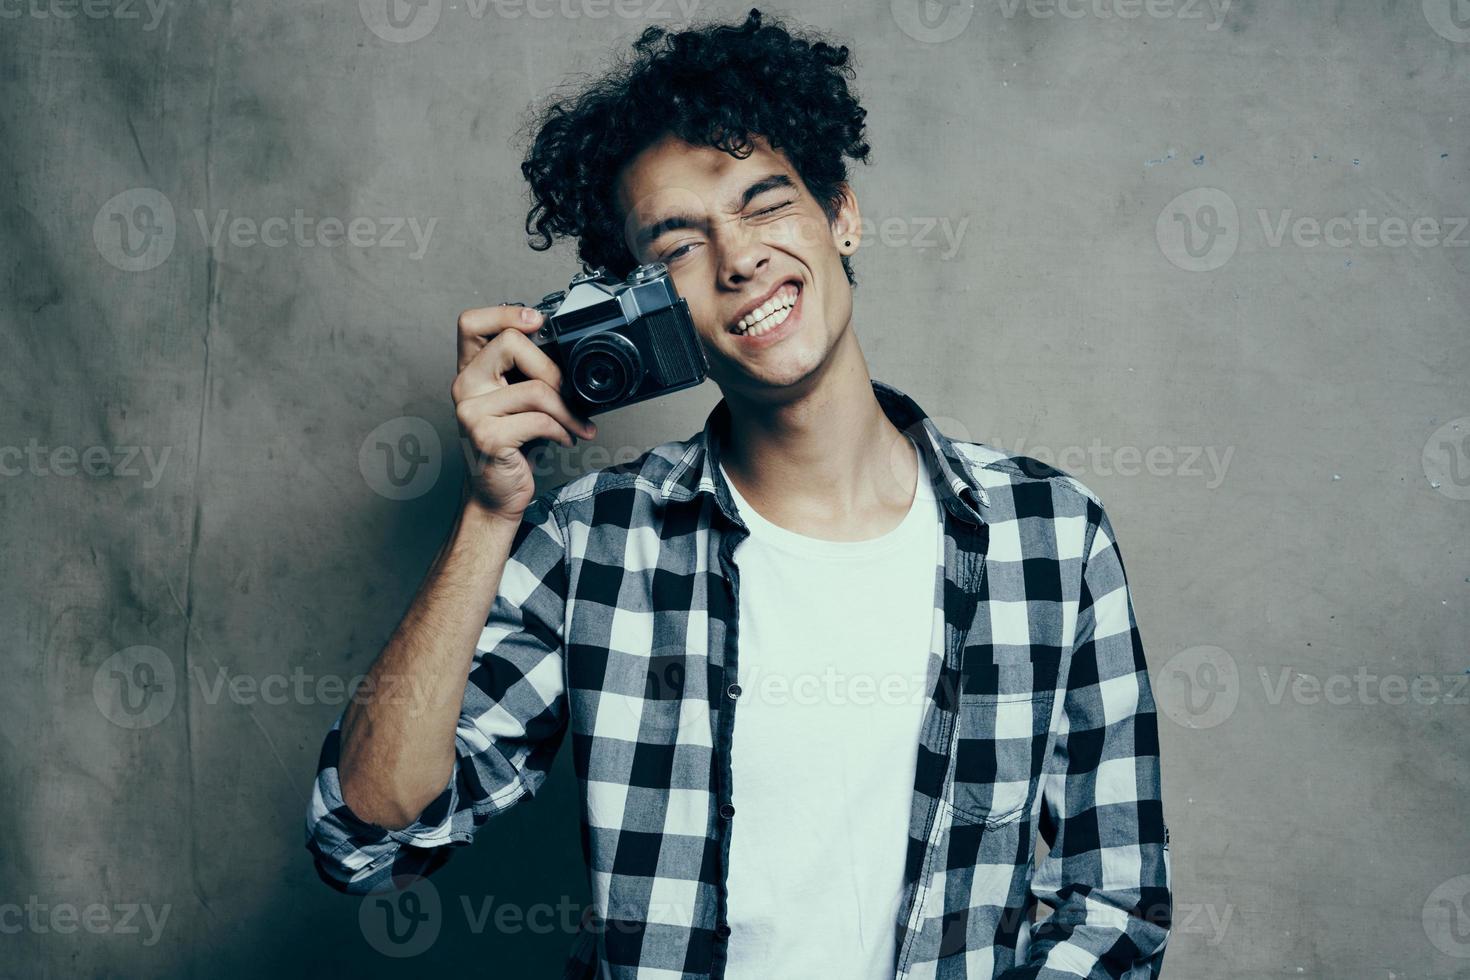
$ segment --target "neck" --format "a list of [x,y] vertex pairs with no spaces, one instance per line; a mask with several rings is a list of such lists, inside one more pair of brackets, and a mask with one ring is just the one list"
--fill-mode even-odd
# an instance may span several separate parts
[[865,362],[858,351],[855,356],[839,357],[800,391],[778,400],[757,401],[733,391],[725,394],[730,413],[729,435],[720,459],[742,495],[765,517],[788,527],[804,527],[855,539],[875,536],[873,529],[891,527],[912,502],[918,471],[913,447],[885,414],[874,392]]

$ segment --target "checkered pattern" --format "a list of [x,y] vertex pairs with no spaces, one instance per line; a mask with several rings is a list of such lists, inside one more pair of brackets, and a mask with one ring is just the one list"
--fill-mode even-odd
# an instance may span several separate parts
[[[663,980],[722,977],[731,935],[725,919],[729,842],[739,823],[729,753],[738,700],[727,686],[737,675],[739,570],[732,554],[746,533],[717,462],[730,418],[721,400],[695,438],[661,444],[630,463],[598,470],[536,497],[526,512],[470,671],[456,736],[457,764],[448,786],[411,827],[392,831],[361,822],[342,801],[336,771],[340,718],[325,740],[306,828],[307,845],[325,882],[353,895],[391,886],[394,876],[429,873],[491,817],[538,791],[568,730],[582,799],[581,844],[593,895],[564,977]],[[1030,459],[947,438],[906,394],[875,380],[874,394],[895,426],[914,437],[943,510],[942,561],[936,568],[926,714],[918,747],[901,912],[894,924],[896,980],[939,978],[1149,978],[1158,976],[1171,924],[1171,876],[1161,794],[1155,707],[1121,558],[1109,519],[1097,497],[1077,479]],[[1039,901],[1055,910],[1032,923]],[[1038,834],[1050,849],[1036,865]]]

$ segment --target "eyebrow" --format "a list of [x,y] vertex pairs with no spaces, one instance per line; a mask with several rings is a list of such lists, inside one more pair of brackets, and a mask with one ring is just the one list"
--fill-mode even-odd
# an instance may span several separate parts
[[[635,235],[634,248],[642,248],[668,232],[684,228],[703,228],[707,224],[703,219],[684,213],[674,213],[642,227]],[[785,173],[771,173],[753,182],[744,189],[734,210],[743,209],[756,197],[770,190],[781,188],[794,188],[794,183]]]

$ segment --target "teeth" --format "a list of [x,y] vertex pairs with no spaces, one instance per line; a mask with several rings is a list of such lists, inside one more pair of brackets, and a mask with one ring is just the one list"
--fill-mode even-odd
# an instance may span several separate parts
[[[758,335],[768,329],[784,321],[786,315],[780,315],[780,311],[786,311],[795,305],[798,293],[795,287],[788,286],[779,291],[775,296],[760,307],[745,316],[731,331],[737,334],[745,334]],[[760,329],[755,328],[755,324],[760,324]],[[771,314],[779,314],[774,319]]]
[[791,312],[790,307],[784,307],[768,316],[757,325],[740,331],[740,335],[754,337],[762,335],[776,328],[788,318]]

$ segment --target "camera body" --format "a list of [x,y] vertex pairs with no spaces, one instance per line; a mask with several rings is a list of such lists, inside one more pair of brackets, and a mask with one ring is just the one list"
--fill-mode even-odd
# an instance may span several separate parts
[[549,294],[534,307],[544,315],[543,325],[529,338],[561,367],[563,382],[561,394],[571,410],[586,417],[703,383],[709,367],[685,300],[679,297],[665,263],[659,262],[638,266],[621,282],[601,268],[574,276],[566,289]]

